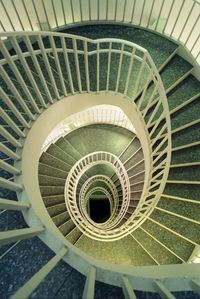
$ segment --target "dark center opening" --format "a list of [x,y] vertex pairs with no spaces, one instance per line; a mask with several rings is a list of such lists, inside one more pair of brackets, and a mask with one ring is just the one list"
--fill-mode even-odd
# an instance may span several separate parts
[[93,199],[89,199],[89,209],[90,217],[94,222],[98,223],[102,223],[106,221],[110,218],[111,214],[110,207],[110,203],[108,199],[107,198],[103,198],[99,199],[91,198]]

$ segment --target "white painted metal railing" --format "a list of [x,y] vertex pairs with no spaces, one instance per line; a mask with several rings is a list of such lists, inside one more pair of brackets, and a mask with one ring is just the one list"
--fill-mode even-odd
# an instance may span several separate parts
[[92,124],[110,124],[122,127],[135,133],[136,133],[135,129],[134,129],[133,125],[123,111],[119,108],[114,106],[104,105],[99,105],[76,114],[69,117],[56,126],[56,127],[47,137],[43,146],[42,151],[46,151],[50,144],[54,143],[60,138],[65,136],[74,130],[79,128],[85,126]]
[[[111,39],[98,40],[94,41],[69,35],[54,33],[13,33],[2,33],[0,41],[1,50],[0,63],[0,76],[1,84],[0,91],[2,119],[4,120],[0,128],[1,140],[0,146],[1,154],[7,155],[2,159],[1,166],[3,170],[0,179],[0,186],[5,190],[18,192],[19,198],[24,191],[24,187],[19,179],[21,172],[21,166],[20,162],[24,141],[30,128],[39,115],[56,101],[68,96],[84,93],[101,93],[105,95],[109,93],[123,95],[124,101],[131,102],[141,118],[141,123],[144,127],[149,144],[151,156],[151,169],[146,175],[146,183],[142,197],[141,204],[154,208],[162,193],[168,173],[171,148],[169,113],[165,95],[161,80],[148,52],[144,49],[132,43],[121,40]],[[44,226],[38,225],[34,227],[16,230],[1,233],[0,240],[3,245],[44,233],[48,233]],[[32,198],[26,198],[27,202],[13,202],[8,197],[0,200],[0,204],[6,209],[29,210],[33,216],[34,211],[31,206]],[[53,268],[66,252],[64,248],[49,264]],[[123,71],[123,62],[127,59],[128,68]],[[50,272],[48,263],[44,271],[45,276]],[[85,256],[83,263],[86,269],[89,263]],[[8,156],[12,160],[13,166],[6,162]],[[99,63],[105,54],[106,63]],[[139,212],[138,217],[138,225],[140,224],[141,216]],[[70,254],[74,253],[69,243]],[[14,50],[9,52],[11,43]],[[106,82],[102,83],[102,73]],[[28,295],[30,288],[25,288]],[[92,67],[94,77],[90,72]],[[144,218],[149,214],[143,213]],[[115,63],[111,63],[113,59],[116,59]],[[7,174],[12,174],[8,179]],[[133,229],[130,224],[129,230]]]
[[[103,241],[112,240],[116,240],[125,235],[126,231],[124,226],[120,228],[116,228],[124,217],[128,209],[130,200],[130,186],[129,182],[128,175],[121,161],[116,156],[111,153],[105,152],[95,152],[85,156],[76,163],[71,169],[67,177],[65,188],[65,199],[67,210],[70,215],[72,220],[81,231],[88,236],[94,239]],[[84,210],[80,206],[84,207],[85,194],[92,183],[97,180],[106,182],[113,194],[115,205],[114,213],[116,213],[116,209],[119,207],[117,189],[108,177],[104,176],[92,177],[88,179],[82,187],[80,194],[80,199],[77,203],[77,195],[78,191],[77,188],[80,180],[87,170],[91,168],[95,165],[101,165],[99,164],[108,165],[111,167],[118,177],[122,187],[122,193],[123,197],[122,204],[116,216],[112,221],[113,222],[102,227],[96,224],[96,225],[87,219],[89,218],[85,216]]]
[[200,24],[200,4],[198,0],[117,0],[79,0],[75,1],[67,0],[55,0],[51,1],[45,0],[20,0],[16,1],[6,0],[0,0],[0,30],[3,31],[34,31],[59,30],[66,26],[82,23],[102,22],[125,23],[136,25],[155,31],[173,39],[188,49],[199,64],[200,62],[200,36],[199,32]]
[[[120,94],[134,105],[141,120],[141,125],[146,132],[146,136],[151,154],[148,158],[150,162],[150,170],[146,169],[144,187],[141,199],[141,205],[146,205],[142,213],[144,217],[140,218],[140,211],[136,209],[135,229],[143,221],[150,211],[149,207],[155,206],[160,198],[167,178],[170,161],[171,147],[170,124],[168,107],[165,92],[160,77],[148,52],[143,48],[130,42],[118,39],[106,39],[92,40],[71,35],[50,32],[46,33],[16,33],[2,33],[0,37],[7,37],[7,41],[0,39],[2,58],[0,62],[1,85],[0,94],[3,103],[7,108],[4,118],[11,128],[17,135],[12,135],[7,131],[5,126],[0,127],[3,140],[2,147],[9,157],[14,156],[16,151],[10,147],[22,148],[22,142],[18,138],[26,136],[22,128],[29,128],[31,123],[39,114],[56,100],[71,95],[86,93],[109,93]],[[1,177],[0,186],[16,191],[23,188],[16,183]],[[15,165],[11,167],[7,162],[1,161],[2,168],[10,174],[20,174],[20,169]],[[14,51],[9,52],[7,46],[12,45]],[[8,86],[10,92],[6,94]],[[129,173],[135,170],[130,168]],[[8,147],[4,143],[8,141]]]
[[[103,229],[109,229],[113,226],[110,225],[108,228],[108,224],[110,224],[114,219],[115,218],[119,208],[119,198],[117,189],[115,185],[110,178],[107,177],[103,175],[96,175],[94,176],[89,178],[83,185],[79,193],[79,199],[78,206],[83,217],[86,217],[87,219],[93,226],[100,227]],[[110,204],[111,215],[107,221],[99,224],[93,221],[92,220],[89,216],[87,211],[88,203],[90,197],[93,193],[99,191],[100,191],[104,193],[109,200]],[[93,187],[92,189],[92,184],[95,183],[99,183],[100,181],[101,185],[103,182],[103,187]]]

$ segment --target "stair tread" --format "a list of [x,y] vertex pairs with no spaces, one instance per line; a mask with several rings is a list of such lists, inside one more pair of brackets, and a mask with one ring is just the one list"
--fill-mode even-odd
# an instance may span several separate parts
[[[145,254],[134,240],[129,236],[125,237],[122,239],[117,241],[109,242],[96,241],[87,237],[87,236],[83,235],[80,239],[75,245],[80,249],[91,256],[97,259],[114,264],[130,265],[135,266],[147,264],[150,265],[155,263]],[[141,259],[137,258],[140,254]],[[113,254],[110,253],[113,252]]]

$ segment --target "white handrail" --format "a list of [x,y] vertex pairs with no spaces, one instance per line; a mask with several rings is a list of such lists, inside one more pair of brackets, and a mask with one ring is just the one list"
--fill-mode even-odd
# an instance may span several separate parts
[[163,1],[156,0],[152,1],[144,0],[142,2],[137,0],[121,1],[116,0],[112,1],[112,7],[109,3],[109,0],[104,1],[100,6],[100,0],[98,0],[98,6],[92,6],[88,4],[88,0],[72,1],[70,6],[68,0],[62,0],[62,4],[55,9],[53,0],[50,2],[45,0],[37,3],[37,5],[32,5],[36,2],[29,0],[25,1],[20,0],[16,8],[12,1],[8,6],[5,1],[1,1],[0,12],[0,30],[5,32],[12,31],[18,32],[22,30],[25,31],[47,31],[58,30],[68,26],[83,23],[103,22],[116,23],[123,23],[131,25],[135,25],[155,31],[173,39],[188,49],[199,64],[200,62],[200,39],[199,35],[200,17],[200,2],[196,0],[185,1],[187,0],[161,0]]
[[66,119],[59,124],[57,126],[47,137],[43,146],[42,151],[46,151],[51,144],[56,142],[60,138],[65,136],[70,133],[74,130],[79,128],[85,126],[92,124],[110,124],[122,127],[135,133],[136,133],[135,129],[134,129],[133,125],[123,111],[117,107],[104,105],[99,105],[89,109],[82,111],[81,112],[71,116]]
[[[71,169],[67,177],[65,188],[65,200],[68,212],[70,214],[71,218],[83,233],[97,240],[113,240],[117,239],[124,234],[124,227],[120,229],[115,228],[120,222],[123,218],[127,211],[129,205],[130,199],[130,185],[127,173],[121,161],[114,155],[110,153],[106,152],[95,152],[85,156],[76,163]],[[77,187],[81,178],[84,174],[88,170],[95,165],[100,165],[98,164],[103,164],[108,165],[112,168],[117,175],[120,181],[122,187],[123,197],[123,203],[116,216],[112,223],[105,226],[94,225],[93,221],[89,220],[86,216],[83,209],[85,198],[86,193],[91,184],[97,179],[99,181],[105,181],[111,188],[113,195],[113,199],[115,202],[115,207],[112,214],[115,214],[118,206],[118,200],[117,189],[111,181],[111,179],[106,177],[107,176],[100,175],[89,178],[84,184],[80,192],[80,198],[78,203],[77,200]],[[71,179],[73,176],[73,182]],[[75,216],[79,215],[79,217]]]
[[[7,36],[8,40],[12,42],[15,52],[9,52],[5,40],[0,40],[3,56],[0,63],[2,78],[9,87],[14,98],[19,102],[19,109],[23,108],[31,119],[35,118],[34,114],[39,112],[42,104],[44,108],[53,102],[53,97],[59,99],[64,96],[67,89],[67,95],[71,95],[88,92],[84,88],[84,77],[82,73],[84,68],[80,66],[80,57],[83,57],[82,63],[86,63],[85,69],[92,66],[95,76],[89,76],[88,81],[90,86],[89,93],[97,93],[108,92],[116,94],[121,94],[127,100],[131,101],[136,108],[141,120],[141,125],[146,132],[146,137],[148,141],[150,156],[145,158],[152,163],[150,168],[146,166],[144,186],[141,198],[141,205],[136,208],[133,219],[136,227],[142,223],[152,210],[152,206],[156,205],[162,193],[167,177],[169,168],[171,151],[170,120],[167,101],[163,85],[158,72],[147,50],[133,43],[118,39],[113,38],[93,40],[66,34],[50,32],[22,32],[19,34],[16,32],[4,33],[3,32],[0,37]],[[101,59],[101,54],[109,60],[117,56],[120,58],[116,68],[113,64],[108,64],[109,68],[109,72],[107,73],[106,84],[100,84],[102,63],[97,63],[95,66],[89,57],[96,59]],[[26,95],[30,95],[30,90],[38,94],[37,84],[43,85],[43,89],[33,103],[33,97],[30,98],[32,107],[32,111],[28,108],[27,103],[28,99],[21,96],[15,86],[16,82],[23,90]],[[22,76],[18,76],[19,72],[17,65],[19,66],[18,61],[23,65],[30,82],[29,86]],[[153,176],[154,168],[165,168],[165,171],[161,173],[158,183],[154,186]],[[155,110],[158,106],[149,106],[148,100],[150,87],[154,87],[152,91],[154,96],[149,96],[153,104],[155,100],[155,94],[159,103],[159,110]],[[159,163],[155,165],[156,153],[163,145],[167,159],[164,155],[160,157]],[[125,59],[130,61],[128,73],[122,73],[122,61]],[[7,74],[6,69],[2,67],[7,64],[14,70],[16,79],[10,77],[10,73]],[[152,194],[149,201],[149,192],[152,188],[152,184],[157,190],[152,204]],[[154,145],[156,135],[160,134],[164,124],[166,128],[165,135],[158,138]],[[25,61],[29,57],[34,63],[34,72]],[[11,140],[15,139],[2,127],[3,135]],[[28,51],[21,49],[21,45],[18,37],[20,37],[27,47]],[[130,175],[138,165],[138,164],[128,169]],[[58,58],[59,54],[62,59],[62,65]],[[143,110],[147,110],[144,117],[142,116]],[[32,44],[32,39],[36,45],[36,50]],[[132,229],[132,224],[129,222],[129,229]],[[111,81],[111,79],[114,74],[116,79]],[[142,214],[142,217],[136,217],[137,214]],[[65,80],[65,76],[69,77],[69,81]],[[48,73],[49,80],[45,79]],[[153,118],[156,114],[158,118]],[[43,74],[44,67],[46,72]],[[139,209],[145,205],[145,208]],[[43,66],[41,69],[40,62]],[[143,163],[142,159],[139,164]],[[137,74],[133,72],[137,70]]]

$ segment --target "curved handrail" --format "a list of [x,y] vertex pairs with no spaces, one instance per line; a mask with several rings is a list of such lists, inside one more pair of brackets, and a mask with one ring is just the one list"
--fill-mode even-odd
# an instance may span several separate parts
[[[124,236],[125,232],[124,227],[120,229],[115,227],[120,223],[127,211],[129,205],[130,199],[130,185],[127,173],[121,161],[113,154],[106,152],[95,152],[85,156],[75,163],[75,164],[71,169],[67,177],[65,185],[65,201],[67,208],[68,213],[70,214],[71,218],[76,225],[83,233],[92,238],[98,240],[116,240],[120,237]],[[80,192],[84,197],[81,196],[79,201],[76,200],[77,196],[77,188],[79,181],[86,171],[95,165],[99,165],[100,164],[105,164],[110,166],[114,171],[117,175],[120,181],[122,187],[123,197],[123,204],[120,208],[115,218],[112,222],[105,227],[101,227],[98,225],[91,224],[87,216],[86,218],[84,213],[82,214],[83,209],[79,208],[84,205],[83,204],[85,197],[85,193],[88,189],[91,183],[95,181],[95,177],[90,178],[83,184],[81,192]],[[111,186],[115,202],[117,200],[117,189],[108,177],[100,175],[98,179],[112,185]],[[115,213],[118,203],[116,202],[115,208],[113,212]]]
[[199,65],[200,61],[200,37],[199,33],[200,19],[200,4],[198,0],[180,0],[157,0],[151,1],[145,0],[141,1],[135,0],[121,2],[117,0],[112,1],[111,5],[109,0],[102,2],[98,0],[96,5],[92,5],[91,0],[70,1],[70,3],[66,0],[62,0],[60,5],[55,9],[54,5],[54,1],[41,1],[35,5],[35,1],[27,0],[26,2],[22,1],[17,7],[13,1],[8,5],[1,0],[0,19],[0,30],[5,32],[12,31],[26,31],[59,30],[65,27],[82,23],[105,22],[132,24],[151,30],[170,38],[187,48]]
[[136,132],[132,124],[128,118],[123,112],[122,110],[114,106],[98,106],[88,109],[76,114],[69,117],[60,123],[48,136],[43,146],[42,151],[46,151],[51,144],[56,142],[60,138],[83,126],[86,126],[92,124],[110,124],[122,127],[135,133]]
[[[151,153],[151,158],[147,157],[145,158],[151,162],[151,169],[146,169],[144,186],[141,198],[141,206],[138,206],[134,215],[141,213],[140,207],[145,204],[142,210],[143,222],[151,211],[150,206],[156,205],[161,195],[167,178],[169,167],[171,150],[170,119],[167,101],[163,85],[158,72],[147,50],[131,42],[113,38],[93,40],[66,34],[49,32],[12,32],[0,34],[0,38],[7,36],[8,40],[16,51],[9,53],[7,46],[7,41],[0,39],[1,50],[3,57],[1,61],[1,72],[6,84],[11,88],[13,95],[31,119],[34,120],[34,114],[41,112],[41,108],[47,108],[49,104],[55,103],[49,88],[51,84],[51,89],[58,99],[63,96],[72,95],[85,92],[89,93],[110,92],[121,94],[135,105],[142,121],[142,124],[146,131],[146,135]],[[5,72],[3,67],[6,63],[12,68],[21,87],[29,98],[34,113],[30,110],[26,103],[27,100],[22,98],[13,86],[13,82]],[[100,60],[102,56],[108,60],[107,67],[107,76],[105,84],[100,86],[101,68]],[[26,83],[21,76],[16,65],[19,61],[22,64],[33,87],[26,86]],[[43,74],[38,61],[40,61],[44,64],[50,79],[47,86],[46,80]],[[44,89],[47,93],[47,98],[38,90],[35,77],[41,81],[37,84],[42,84]],[[35,71],[31,70],[25,60],[30,57],[34,63]],[[129,66],[124,75],[122,71],[123,60],[129,61]],[[84,72],[84,80],[82,83],[82,76],[80,68],[80,57],[83,58]],[[24,43],[29,51],[25,51],[20,48],[21,39]],[[96,73],[96,76],[91,78],[89,72],[91,66]],[[112,65],[111,60],[113,57],[117,57],[117,67]],[[34,100],[29,90],[30,88],[34,90],[37,96]],[[63,72],[63,67],[69,79],[69,82],[64,79]],[[155,169],[163,169],[158,175],[154,175]],[[137,226],[141,224],[141,217],[136,218]],[[36,46],[36,50],[33,49],[32,42],[33,38]],[[60,86],[58,87],[55,77],[59,78]],[[116,79],[111,81],[111,75],[115,74]],[[61,54],[63,65],[61,66],[59,59]],[[19,119],[24,122],[23,116],[19,114]],[[94,68],[94,63],[91,58],[95,59],[96,68]],[[150,88],[151,92],[150,95],[146,95]],[[159,150],[164,147],[164,151],[160,153]],[[72,58],[74,63],[69,63]],[[2,90],[3,99],[5,99],[4,94]],[[1,184],[5,186],[4,180]],[[132,77],[132,72],[135,77]]]
[[[16,123],[11,121],[5,110],[3,115],[5,122],[16,134],[11,133],[6,131],[6,126],[1,126],[1,131],[5,137],[5,141],[11,143],[17,151],[7,148],[6,143],[1,142],[1,146],[14,162],[14,167],[8,166],[5,162],[1,164],[6,170],[14,175],[15,181],[0,178],[0,186],[9,190],[17,191],[20,200],[24,200],[23,196],[27,194],[26,200],[34,201],[35,198],[28,198],[28,194],[30,190],[24,190],[22,183],[23,178],[20,174],[20,160],[25,139],[30,128],[36,124],[35,120],[44,111],[44,115],[48,107],[55,104],[54,102],[68,96],[86,93],[90,94],[94,92],[98,95],[102,92],[104,95],[108,93],[123,96],[123,100],[137,108],[143,126],[147,136],[151,155],[153,151],[156,158],[152,157],[152,163],[158,163],[158,158],[162,158],[157,147],[157,141],[163,142],[167,140],[167,145],[165,150],[168,155],[167,161],[163,159],[164,170],[164,174],[161,179],[161,185],[157,184],[156,179],[153,175],[152,170],[147,168],[147,183],[145,189],[158,187],[157,197],[153,196],[150,200],[156,199],[154,205],[159,198],[165,185],[164,175],[168,175],[168,168],[165,163],[169,163],[169,159],[171,150],[170,131],[170,124],[168,127],[169,113],[163,86],[154,64],[151,65],[151,61],[150,56],[146,50],[138,47],[132,43],[117,39],[108,39],[103,41],[108,44],[107,48],[101,48],[101,40],[94,41],[87,39],[80,39],[75,36],[56,33],[19,33],[11,33],[7,34],[3,33],[2,37],[8,36],[8,41],[0,39],[1,50],[0,65],[1,78],[3,83],[0,89],[1,101],[9,105],[10,111],[14,112],[17,119]],[[121,58],[116,65],[118,70],[114,70],[117,78],[114,82],[114,88],[109,85],[109,72],[107,76],[108,80],[105,89],[98,88],[94,91],[90,88],[90,84],[83,89],[80,80],[79,57],[84,57],[86,72],[86,82],[90,83],[95,81],[95,88],[99,86],[100,75],[94,79],[87,76],[88,57],[96,57],[99,68],[102,66],[99,62],[99,58],[102,54],[106,54],[108,58],[113,55],[119,55]],[[62,74],[61,64],[59,63],[58,54],[69,56],[73,55],[75,62],[75,70],[76,78],[71,78],[71,85],[67,85]],[[39,221],[47,228],[50,223],[49,219],[46,214],[37,216],[35,205],[29,208],[30,218],[35,217],[33,222],[28,222],[30,226],[35,225]],[[130,60],[129,69],[123,88],[120,91],[119,85],[121,73],[122,59],[125,57]],[[137,85],[131,92],[131,96],[128,92],[132,67],[135,62],[140,66],[137,79]],[[62,242],[70,247],[70,254],[74,256],[79,251],[66,241],[63,235],[56,235],[55,238],[59,239],[59,243],[55,250],[56,251]],[[158,108],[162,107],[162,113],[157,120],[145,118],[148,113],[154,106],[158,107],[152,110],[156,113]],[[30,79],[29,86],[24,80],[16,66],[22,65],[26,74]],[[153,88],[151,98],[146,104],[145,100],[146,92],[150,84]],[[138,86],[140,79],[140,74],[146,70],[148,75],[142,86]],[[28,58],[35,63],[35,70],[31,69],[26,62]],[[68,74],[72,74],[70,67],[66,59],[62,66],[69,70]],[[44,229],[46,234],[50,233],[52,237],[55,231],[51,225],[50,229]],[[45,46],[43,42],[47,35],[52,45]],[[84,265],[93,259],[87,259],[84,255],[78,258],[83,260]],[[23,39],[28,50],[22,49],[20,43]],[[36,81],[43,86],[43,92],[37,89]],[[10,94],[6,94],[4,89],[6,84],[10,89]],[[67,39],[72,41],[71,47],[66,47],[66,43]],[[49,74],[49,80],[45,80],[43,70]],[[79,39],[83,42],[83,47],[78,48],[78,43]],[[9,52],[9,42],[10,42],[15,50]],[[52,58],[55,64],[50,66],[44,63],[50,62]],[[89,49],[90,43],[97,46],[95,49]],[[163,120],[165,124],[164,131],[160,127]],[[57,37],[61,45],[54,44]],[[9,74],[10,65],[14,75]],[[61,85],[57,86],[58,82],[58,78],[60,78]],[[75,91],[74,86],[77,82],[79,83]],[[33,48],[33,43],[37,43],[37,47]],[[34,97],[30,92],[30,90],[35,92]],[[38,61],[42,61],[42,69],[40,65]],[[23,89],[23,95],[18,93]],[[144,196],[149,196],[148,192]],[[46,238],[48,243],[50,238]],[[110,62],[107,66],[111,67]],[[50,247],[55,245],[49,244]],[[12,103],[15,103],[14,108]]]
[[[106,225],[110,223],[116,215],[117,210],[119,205],[119,201],[117,189],[111,179],[103,175],[96,175],[94,176],[89,178],[83,185],[79,193],[79,202],[78,204],[83,217],[86,217],[89,222],[91,222],[92,225],[106,229]],[[92,221],[88,214],[86,209],[87,205],[90,195],[96,191],[102,191],[106,195],[109,200],[111,209],[111,215],[108,220],[104,223],[96,223]],[[103,187],[94,187],[90,190],[91,186],[94,182],[103,182],[107,188]]]

